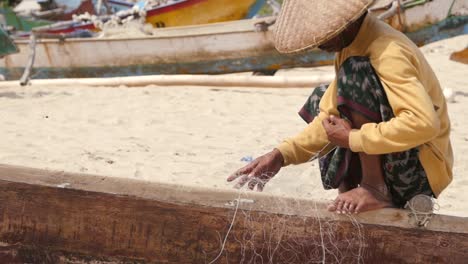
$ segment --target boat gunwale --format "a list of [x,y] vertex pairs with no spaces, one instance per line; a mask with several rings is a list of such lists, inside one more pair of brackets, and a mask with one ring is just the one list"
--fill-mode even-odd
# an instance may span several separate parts
[[[241,192],[234,190],[221,189],[138,180],[131,178],[114,177],[40,169],[13,165],[0,164],[0,182],[33,185],[39,188],[43,187],[64,188],[62,184],[67,183],[67,189],[121,196],[126,196],[179,205],[194,205],[217,208],[234,209],[236,201],[240,201],[238,209],[309,218],[320,218],[324,220],[353,222],[349,215],[341,215],[327,211],[325,202],[319,202],[309,199],[293,197],[287,197],[271,194],[252,192]],[[409,222],[413,221],[408,210],[387,208],[355,215],[354,219],[363,224],[429,231],[468,234],[468,217],[463,217],[434,214],[426,228],[419,228]],[[280,208],[275,201],[285,205]],[[302,210],[306,208],[311,210]]]
[[[192,35],[168,36],[156,36],[140,37],[112,38],[72,38],[64,40],[56,39],[41,39],[37,40],[37,44],[46,43],[63,43],[67,42],[71,43],[88,42],[114,41],[118,40],[119,41],[130,41],[149,40],[166,39],[186,37],[199,37],[217,35],[224,35],[250,32],[255,33],[255,31],[241,31],[237,32],[232,32],[220,33]],[[14,39],[15,44],[28,44],[30,40],[26,39]]]
[[[239,24],[239,21],[207,24],[176,27],[173,27],[161,29],[156,29],[155,34],[174,31],[177,34],[164,36],[153,35],[132,37],[102,37],[80,38],[54,39],[39,39],[36,43],[58,43],[71,42],[69,43],[84,42],[109,41],[132,41],[147,40],[164,39],[179,38],[200,37],[225,35],[243,33],[257,33],[260,35],[270,31],[256,31],[254,24],[266,20],[264,19],[254,19],[255,23],[251,19],[247,20],[240,20],[246,23],[241,25],[237,28],[229,28],[225,30],[215,30],[212,32],[190,32],[187,34],[186,30],[218,28],[227,24],[232,23],[232,25]],[[18,44],[27,44],[31,41],[26,38],[13,38],[14,42]],[[249,24],[253,25],[250,29],[246,28]]]

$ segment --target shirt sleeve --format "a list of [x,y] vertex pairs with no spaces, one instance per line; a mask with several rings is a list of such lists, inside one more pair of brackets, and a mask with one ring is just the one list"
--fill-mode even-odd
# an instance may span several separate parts
[[320,101],[320,113],[305,129],[295,136],[286,140],[277,147],[277,148],[281,153],[284,159],[284,166],[292,164],[298,164],[306,162],[313,156],[323,149],[329,141],[324,128],[323,129],[322,121],[330,115],[338,115],[336,97],[336,78],[329,86]]
[[390,43],[376,58],[372,58],[372,63],[383,85],[388,99],[394,113],[395,117],[386,122],[376,123],[368,123],[362,126],[360,130],[353,130],[350,134],[349,142],[352,152],[364,152],[368,154],[384,154],[403,151],[413,148],[431,140],[438,134],[440,127],[440,121],[435,111],[433,103],[426,89],[422,84],[420,80],[421,77],[418,71],[418,60],[412,55],[410,50],[393,43]]

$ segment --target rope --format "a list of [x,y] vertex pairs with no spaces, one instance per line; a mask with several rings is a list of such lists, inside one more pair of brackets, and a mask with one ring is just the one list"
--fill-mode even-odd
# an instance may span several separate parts
[[225,236],[219,254],[208,264],[212,264],[216,262],[222,255],[224,251],[227,240],[230,233],[234,225],[238,211],[240,202],[241,201],[240,197],[241,195],[241,191],[239,190],[238,194],[238,198],[235,200],[234,201],[236,202],[236,206],[234,212],[231,223]]
[[329,150],[327,152],[326,150],[330,145],[331,147],[331,142],[328,142],[325,146],[311,157],[307,162],[311,162],[323,156],[327,155],[333,151],[337,149],[337,146],[335,146]]
[[451,16],[452,10],[454,5],[456,1],[457,0],[453,0],[448,12],[447,17],[447,18]]
[[386,11],[378,16],[378,19],[383,20],[385,20],[391,17],[392,17],[399,12],[399,5],[398,1],[393,1],[391,4],[390,8]]
[[34,32],[32,32],[30,36],[30,43],[29,41],[30,52],[27,65],[26,66],[22,76],[20,79],[20,85],[23,86],[27,85],[29,83],[31,72],[32,69],[34,64],[36,53],[36,40],[37,42],[36,36]]
[[403,4],[403,8],[405,9],[413,7],[418,5],[422,5],[428,2],[428,0],[415,0],[411,1],[404,1]]

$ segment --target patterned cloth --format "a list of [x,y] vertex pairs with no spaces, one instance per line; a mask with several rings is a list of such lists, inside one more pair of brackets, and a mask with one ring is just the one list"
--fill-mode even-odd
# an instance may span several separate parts
[[[388,121],[394,117],[394,115],[387,98],[383,87],[368,58],[364,57],[350,57],[342,64],[338,73],[337,84],[337,96],[338,110],[344,119],[351,120],[351,112],[356,112],[362,114],[370,121],[376,123]],[[418,158],[419,148],[414,148],[407,151],[382,155],[382,163],[386,185],[392,197],[395,206],[402,207],[413,197],[418,194],[425,194],[434,197],[425,172]],[[362,172],[358,153],[354,153],[349,149],[339,147],[318,160],[324,189],[338,188],[344,179],[356,185],[360,183],[362,176]],[[298,113],[308,124],[319,114],[319,103],[328,86],[321,86],[316,88],[302,109]]]

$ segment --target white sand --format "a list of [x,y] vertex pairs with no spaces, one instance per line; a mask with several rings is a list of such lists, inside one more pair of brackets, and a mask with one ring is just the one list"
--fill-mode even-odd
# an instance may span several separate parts
[[[68,88],[52,87],[16,88],[0,90],[1,122],[0,139],[0,163],[121,177],[126,177],[149,181],[155,181],[224,188],[233,188],[224,181],[228,175],[245,164],[241,159],[248,156],[256,157],[273,148],[284,138],[298,133],[305,125],[296,113],[313,89],[251,89],[241,88],[223,89],[192,87],[161,87],[151,86],[144,88],[96,88],[78,87]],[[464,216],[468,216],[468,172],[468,124],[465,117],[468,110],[468,66],[447,60],[451,51],[461,49],[468,45],[468,35],[457,38],[439,42],[423,48],[441,81],[442,85],[457,92],[456,102],[449,105],[453,126],[452,139],[456,157],[453,182],[440,198],[441,213]],[[265,191],[281,195],[319,199],[332,199],[337,192],[322,190],[317,163],[284,168],[279,175],[269,183]],[[302,75],[314,72],[331,72],[333,67],[283,71],[278,74]]]

